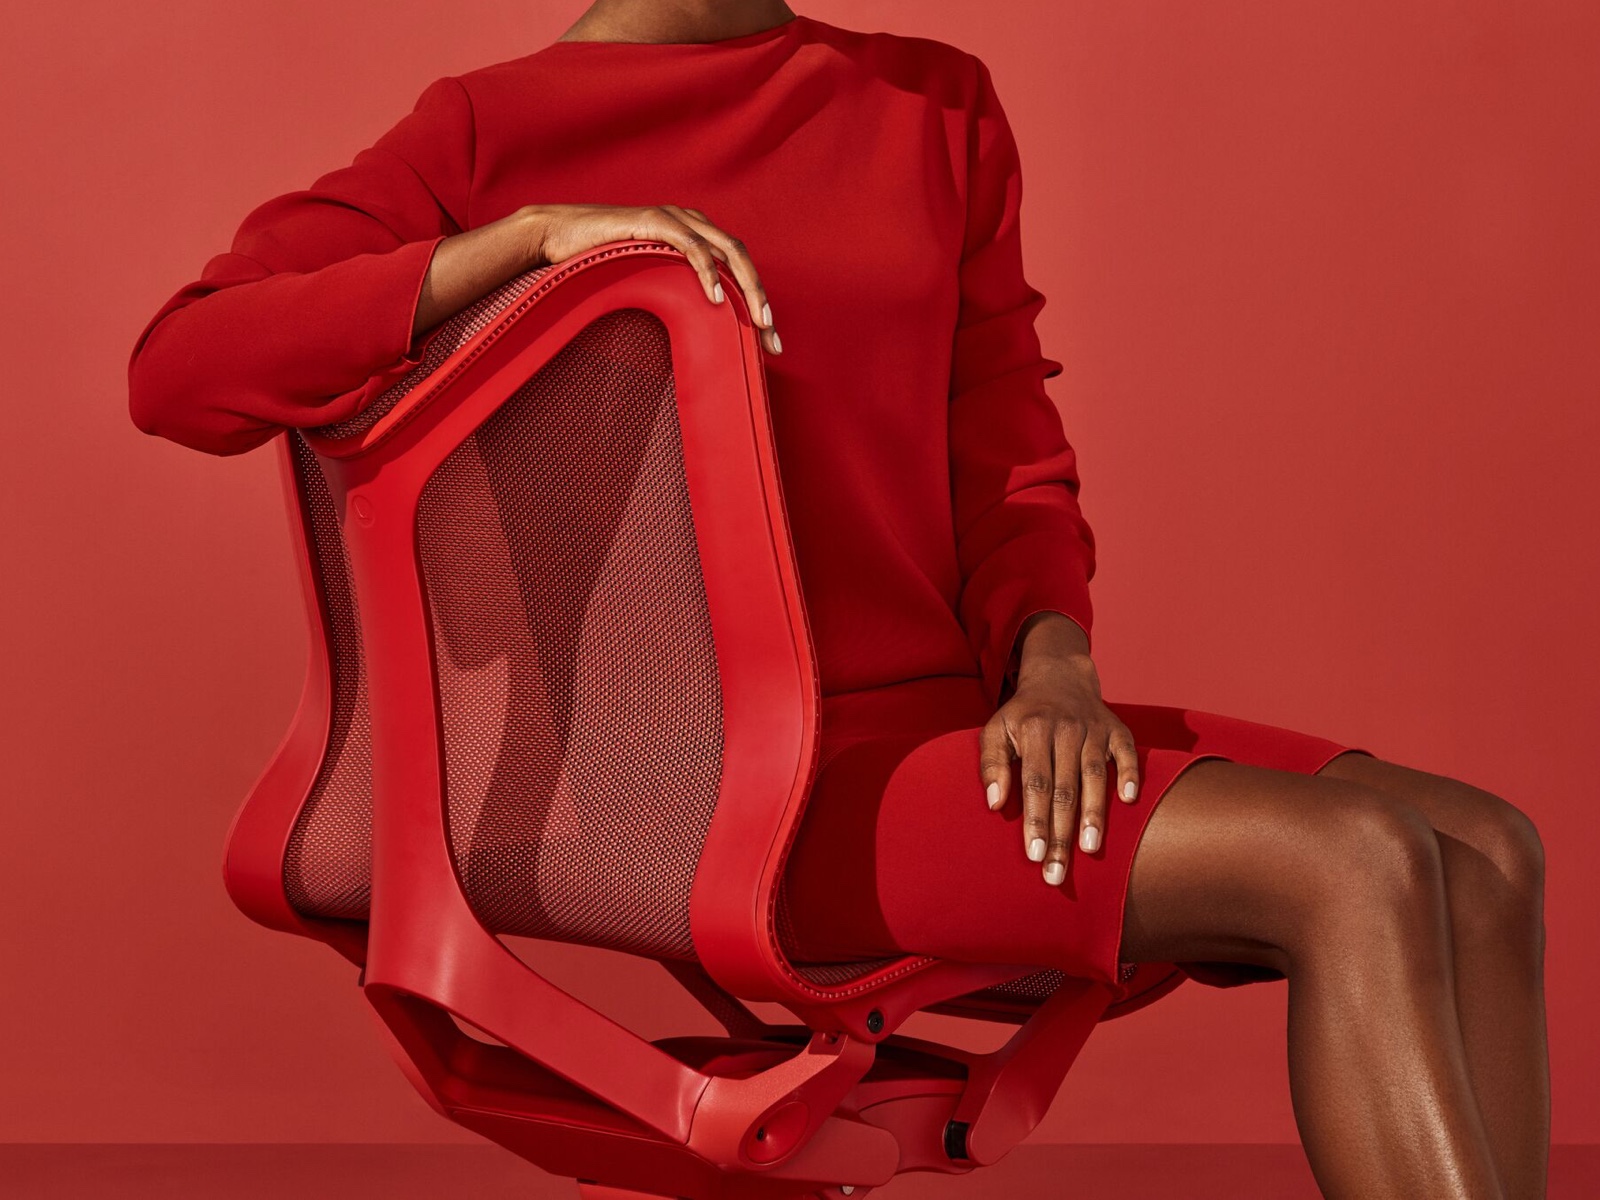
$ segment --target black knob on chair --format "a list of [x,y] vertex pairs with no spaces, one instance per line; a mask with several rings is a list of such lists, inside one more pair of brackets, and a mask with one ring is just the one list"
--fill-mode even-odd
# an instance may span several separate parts
[[946,1155],[953,1160],[967,1160],[969,1156],[967,1146],[968,1123],[951,1120],[945,1125],[943,1140]]

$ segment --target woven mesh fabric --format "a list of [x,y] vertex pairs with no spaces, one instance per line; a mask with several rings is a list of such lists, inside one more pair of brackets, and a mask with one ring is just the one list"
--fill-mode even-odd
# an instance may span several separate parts
[[721,774],[722,695],[686,482],[668,334],[659,320],[641,309],[609,312],[582,330],[443,463],[424,489],[418,514],[418,543],[431,618],[445,743],[449,832],[458,872],[478,918],[492,930],[598,945],[661,957],[693,958],[688,906],[695,869],[717,797]]
[[448,357],[492,324],[514,301],[543,276],[556,268],[548,264],[519,275],[441,324],[428,341],[419,364],[379,395],[358,414],[346,421],[320,427],[315,430],[317,434],[332,438],[355,437],[370,429],[408,394],[434,374]]
[[328,619],[331,666],[331,725],[326,756],[288,840],[284,866],[284,886],[291,905],[303,914],[333,918],[366,919],[370,896],[371,811],[372,763],[367,682],[357,606],[344,541],[322,469],[302,437],[290,431],[294,471],[310,517],[308,536]]
[[1048,999],[1066,978],[1063,972],[1056,970],[1045,970],[981,991],[978,995],[996,995],[1010,999],[1024,999],[1042,1002]]

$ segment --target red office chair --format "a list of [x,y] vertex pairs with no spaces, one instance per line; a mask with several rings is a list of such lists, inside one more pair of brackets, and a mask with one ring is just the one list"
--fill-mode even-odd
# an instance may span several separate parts
[[[434,331],[420,365],[352,421],[278,438],[313,635],[308,681],[293,726],[230,830],[224,877],[235,903],[258,923],[324,941],[363,969],[360,981],[408,1078],[436,1110],[600,1197],[768,1198],[861,1196],[903,1171],[963,1172],[996,1160],[1036,1126],[1094,1023],[1151,1001],[1180,981],[1159,971],[1134,998],[1108,1010],[1109,988],[1023,965],[965,965],[912,956],[858,963],[793,963],[778,916],[781,873],[816,767],[818,683],[780,492],[759,344],[736,280],[722,267],[727,303],[710,305],[680,251],[664,243],[626,240],[520,276]],[[498,940],[501,933],[587,944],[655,958],[719,1021],[728,1036],[643,1039],[545,980]],[[918,1009],[1020,1023],[1010,1042],[990,1055],[971,1054],[893,1032]],[[767,1025],[740,1001],[777,1001],[803,1023]]]

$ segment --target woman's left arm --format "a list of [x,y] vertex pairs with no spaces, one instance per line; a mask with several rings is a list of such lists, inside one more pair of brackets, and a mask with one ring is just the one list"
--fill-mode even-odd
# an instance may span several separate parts
[[1089,852],[1097,849],[1104,824],[1105,762],[1114,757],[1123,781],[1138,780],[1133,737],[1103,703],[1089,650],[1093,615],[1088,586],[1095,569],[1095,538],[1080,509],[1077,459],[1043,381],[1062,373],[1062,363],[1043,356],[1034,322],[1046,299],[1024,279],[1020,232],[1021,170],[1017,145],[986,65],[972,56],[976,76],[968,122],[967,220],[960,266],[960,306],[953,349],[950,409],[952,496],[962,588],[958,612],[973,645],[987,694],[998,709],[983,734],[982,781],[992,808],[1002,808],[1010,795],[1014,756],[1021,764],[1024,852],[1043,866],[1047,883],[1064,880],[1069,847],[1080,833]]

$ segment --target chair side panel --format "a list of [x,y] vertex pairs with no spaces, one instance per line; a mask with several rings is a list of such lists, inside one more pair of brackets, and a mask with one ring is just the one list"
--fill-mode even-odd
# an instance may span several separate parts
[[328,744],[323,763],[289,837],[283,865],[285,892],[293,908],[303,916],[365,921],[368,911],[371,878],[372,754],[366,666],[360,628],[359,610],[344,539],[323,469],[302,437],[291,431],[292,461],[309,519],[307,531],[326,616],[329,639],[331,705]]

